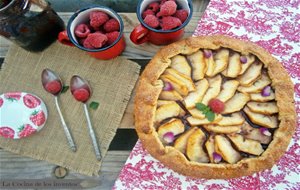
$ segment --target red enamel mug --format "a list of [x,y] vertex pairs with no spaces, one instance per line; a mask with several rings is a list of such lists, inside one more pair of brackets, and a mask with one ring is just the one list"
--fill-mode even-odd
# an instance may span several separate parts
[[[111,9],[107,7],[101,6],[91,6],[82,9],[78,11],[73,14],[68,22],[66,31],[62,31],[58,36],[58,40],[62,43],[66,45],[75,46],[80,49],[85,51],[90,55],[98,59],[106,60],[114,58],[121,54],[124,50],[126,45],[125,42],[123,34],[124,25],[122,20],[120,16],[114,11]],[[89,16],[92,11],[100,11],[104,12],[119,22],[120,28],[119,35],[115,42],[109,45],[102,48],[96,49],[89,49],[80,45],[76,36],[75,35],[75,27],[80,24],[85,23],[89,20]]]
[[138,45],[147,42],[149,42],[156,45],[166,45],[174,42],[180,39],[184,34],[184,28],[189,22],[192,17],[193,8],[192,5],[192,1],[190,0],[177,0],[176,2],[178,6],[178,8],[184,9],[188,11],[188,16],[186,20],[182,23],[182,25],[174,29],[168,30],[160,30],[149,27],[144,21],[142,17],[142,14],[146,9],[149,4],[153,2],[157,2],[157,0],[141,0],[138,2],[137,11],[137,17],[140,23],[141,24],[134,28],[130,35],[130,38],[132,42]]

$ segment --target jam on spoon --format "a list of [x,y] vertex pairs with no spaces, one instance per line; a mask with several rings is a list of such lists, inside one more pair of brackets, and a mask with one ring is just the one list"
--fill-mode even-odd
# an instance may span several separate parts
[[71,147],[72,151],[76,152],[76,146],[73,139],[69,129],[63,117],[58,101],[58,97],[61,92],[63,88],[63,84],[59,76],[53,71],[49,69],[44,69],[41,76],[42,80],[42,84],[45,90],[55,96],[55,104],[60,117],[61,122],[66,136],[70,147]]
[[78,101],[83,103],[84,107],[85,115],[87,120],[89,131],[90,136],[92,140],[93,145],[97,160],[99,160],[100,161],[102,157],[100,152],[96,137],[95,133],[93,129],[89,114],[86,102],[88,101],[91,95],[92,91],[87,81],[76,75],[74,75],[71,79],[70,87],[73,97]]

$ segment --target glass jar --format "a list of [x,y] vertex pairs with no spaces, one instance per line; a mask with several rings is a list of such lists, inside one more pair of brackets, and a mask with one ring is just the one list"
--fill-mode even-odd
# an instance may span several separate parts
[[64,30],[64,22],[51,7],[49,3],[43,0],[0,0],[0,34],[6,38],[17,44],[21,47],[29,51],[41,51],[44,49],[57,39],[58,33]]

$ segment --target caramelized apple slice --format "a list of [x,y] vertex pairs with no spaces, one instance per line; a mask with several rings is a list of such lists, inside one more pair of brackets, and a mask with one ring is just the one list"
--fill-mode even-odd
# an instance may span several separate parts
[[181,55],[177,55],[172,58],[171,59],[171,68],[172,68],[183,74],[188,77],[191,77],[191,68],[188,63],[185,57]]
[[245,139],[242,135],[236,134],[232,135],[227,135],[234,144],[240,151],[254,155],[258,155],[257,156],[263,153],[264,151],[261,144],[257,141],[249,139]]
[[176,139],[174,144],[174,148],[178,150],[184,154],[186,153],[187,143],[188,139],[193,132],[198,129],[197,127],[193,127],[191,128],[187,131],[181,135]]
[[165,83],[169,82],[178,93],[184,96],[186,96],[187,95],[189,91],[187,86],[186,85],[183,81],[179,80],[173,76],[168,74],[165,74],[161,76],[161,78]]
[[188,109],[189,113],[195,118],[200,119],[204,119],[205,117],[206,116],[202,113],[203,112],[197,109],[198,108],[194,108],[192,109]]
[[238,88],[239,82],[235,80],[229,80],[227,81],[222,84],[221,91],[217,97],[215,97],[223,102],[225,102],[234,96],[235,93],[237,88]]
[[218,50],[214,56],[215,63],[215,67],[213,72],[212,75],[213,76],[217,75],[218,74],[224,70],[225,70],[228,64],[229,60],[229,50],[227,49],[221,48],[223,49]]
[[242,159],[242,158],[239,152],[234,149],[231,145],[230,141],[225,137],[221,135],[216,135],[215,138],[215,145],[217,153],[220,154],[225,161],[231,164],[237,163],[238,161]]
[[227,67],[222,73],[223,75],[227,77],[234,78],[238,76],[238,75],[241,71],[242,65],[240,61],[240,55],[237,53],[233,53],[229,58],[229,62]]
[[157,103],[157,107],[161,107],[160,106],[172,103],[174,103],[174,101],[164,100],[158,100]]
[[184,103],[187,109],[188,108],[194,108],[196,103],[201,102],[209,86],[209,84],[207,80],[206,79],[202,79],[196,83],[196,91],[194,92],[189,93],[184,99]]
[[215,117],[214,121],[210,121],[206,118],[202,119],[196,118],[192,116],[188,117],[187,120],[191,126],[196,126],[200,125],[211,124],[218,123],[223,118],[222,115],[218,114],[216,114]]
[[254,128],[249,125],[248,122],[245,122],[242,126],[241,131],[242,129],[241,133],[245,138],[254,140],[258,141],[263,144],[269,144],[271,142],[272,138],[271,134],[270,136],[263,134],[262,133],[259,128]]
[[240,57],[245,57],[247,61],[241,65],[242,67],[240,72],[239,75],[242,75],[251,65],[252,64],[253,64],[255,60],[255,56],[251,55],[243,55]]
[[246,93],[254,93],[261,92],[262,89],[266,86],[270,84],[271,84],[271,80],[270,79],[267,75],[266,73],[262,73],[260,79],[253,83],[254,84],[248,87],[243,86],[239,86],[238,88],[238,91]]
[[213,154],[217,151],[215,149],[215,145],[214,136],[210,136],[208,140],[206,141],[205,145],[209,158],[210,162],[213,163],[218,163],[216,159],[215,161]]
[[208,156],[203,149],[203,146],[206,139],[206,137],[202,130],[198,128],[196,128],[194,132],[189,136],[187,143],[186,154],[188,158],[192,161],[203,163],[205,163],[209,162],[209,160]]
[[171,91],[162,91],[159,96],[160,99],[165,100],[177,101],[178,100],[182,101],[183,99],[183,98],[177,91],[173,90]]
[[237,112],[235,113],[233,113],[229,116],[223,116],[221,120],[215,123],[222,126],[230,126],[239,125],[243,124],[245,120],[241,113]]
[[177,79],[183,82],[187,87],[189,91],[195,91],[195,86],[193,82],[190,77],[187,76],[179,72],[174,69],[168,68],[170,69],[166,69],[166,71],[164,73],[167,75],[171,75]]
[[181,107],[175,102],[174,103],[163,105],[159,107],[156,111],[155,122],[159,123],[159,122],[163,121],[163,120],[171,117],[175,117],[179,115],[182,111]]
[[225,107],[223,112],[222,113],[222,114],[226,114],[235,112],[241,110],[250,99],[250,96],[248,94],[240,93],[236,93],[234,96],[225,103]]
[[262,96],[261,93],[252,93],[250,94],[250,98],[252,101],[261,102],[267,102],[275,99],[275,94],[272,89],[271,92],[269,96]]
[[244,109],[245,112],[251,121],[256,124],[267,128],[277,128],[278,126],[278,121],[276,116],[270,116],[257,113],[253,112],[246,106]]
[[240,125],[238,126],[227,126],[211,125],[203,125],[203,126],[207,131],[215,133],[228,134],[235,133],[239,133],[241,131],[241,127]]
[[[216,64],[215,66],[215,62],[212,55],[208,58],[204,57],[204,60],[206,64],[207,68],[206,72],[206,76],[211,77],[215,76],[213,75]],[[206,51],[212,51],[210,50],[203,50]]]
[[198,51],[192,54],[187,56],[187,59],[190,61],[192,69],[192,76],[193,80],[198,80],[203,79],[207,70],[206,62],[204,60],[204,56],[202,51]]
[[218,75],[216,76],[208,79],[209,87],[204,96],[202,100],[202,103],[206,105],[208,104],[209,100],[212,100],[210,99],[217,97],[220,92],[221,87],[222,79],[220,75]]
[[252,64],[245,73],[237,78],[240,83],[241,86],[251,86],[261,75],[261,71],[263,64],[258,62],[253,64]]
[[267,115],[271,115],[277,113],[278,113],[278,108],[275,102],[264,102],[266,103],[258,102],[248,102],[247,105],[249,109],[253,112],[254,112]]
[[172,133],[174,137],[175,136],[184,132],[185,128],[184,125],[180,119],[175,118],[173,119],[172,119],[166,123],[162,125],[158,128],[158,135],[162,142],[166,144],[171,143],[167,141],[169,139],[164,138],[164,135],[166,135],[166,133]]

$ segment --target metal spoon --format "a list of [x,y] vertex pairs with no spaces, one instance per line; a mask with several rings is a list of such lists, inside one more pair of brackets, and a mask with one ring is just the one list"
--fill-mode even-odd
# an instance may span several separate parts
[[93,129],[89,114],[86,102],[87,102],[91,95],[92,91],[87,81],[76,75],[74,75],[71,79],[70,86],[73,97],[78,101],[82,102],[84,106],[85,115],[87,120],[89,131],[90,136],[92,140],[93,145],[97,160],[99,160],[100,161],[102,157],[100,152],[96,137],[95,133]]
[[55,99],[55,104],[60,117],[61,122],[70,147],[72,150],[72,151],[76,152],[76,148],[77,149],[71,134],[67,125],[63,117],[58,101],[58,97],[61,92],[63,88],[63,84],[61,79],[60,78],[56,73],[49,69],[44,69],[41,76],[42,80],[42,84],[45,90],[50,93],[54,95]]

